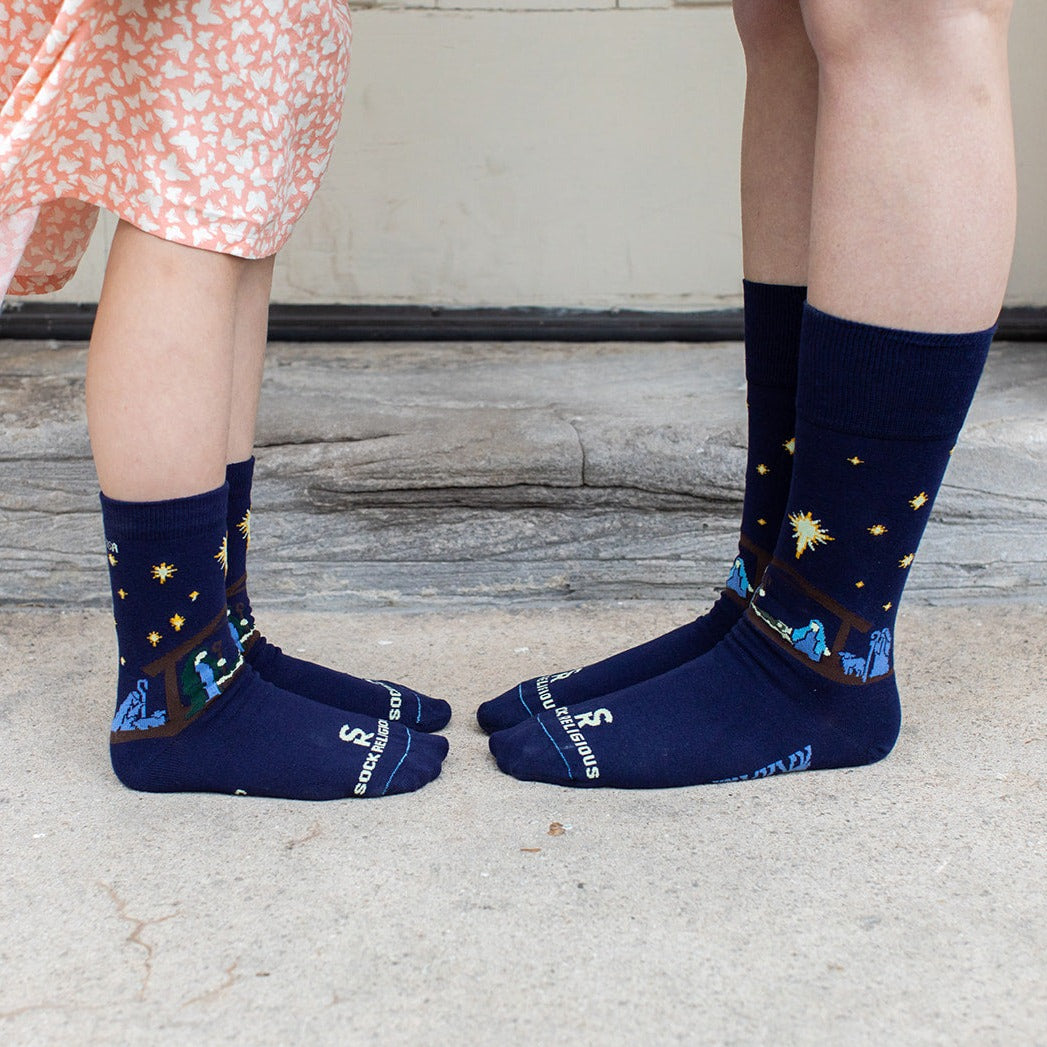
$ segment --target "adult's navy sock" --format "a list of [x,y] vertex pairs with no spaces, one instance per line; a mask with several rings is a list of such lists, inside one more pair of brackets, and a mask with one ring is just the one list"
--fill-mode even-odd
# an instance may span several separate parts
[[412,732],[401,724],[337,710],[283,690],[261,679],[244,659],[239,638],[229,620],[225,594],[227,488],[179,499],[138,504],[101,497],[119,651],[117,706],[111,729],[110,752],[114,772],[128,788],[154,792],[201,791],[317,800],[356,796],[366,797],[413,791],[437,776],[448,747],[445,739]]
[[711,609],[695,620],[650,641],[579,669],[542,675],[523,682],[478,707],[477,720],[487,733],[508,728],[542,711],[598,697],[659,676],[710,651],[738,621],[765,569],[783,514],[791,476],[794,429],[797,361],[806,287],[744,281],[745,354],[748,430],[745,488],[738,552],[723,590]]
[[848,322],[807,307],[801,350],[794,468],[787,509],[772,559],[743,618],[711,652],[654,680],[570,707],[561,706],[492,736],[489,743],[501,769],[519,778],[571,785],[650,788],[758,778],[791,771],[864,765],[885,757],[897,740],[901,712],[894,671],[895,618],[903,588],[986,356],[993,331],[948,335],[907,332]]
[[228,600],[231,619],[244,647],[245,659],[262,678],[279,687],[335,708],[400,722],[416,730],[430,733],[445,727],[451,717],[450,705],[401,684],[383,680],[362,679],[288,654],[264,637],[255,623],[247,585],[247,557],[251,536],[251,498],[254,463],[253,458],[226,466],[229,497],[227,521],[229,540]]

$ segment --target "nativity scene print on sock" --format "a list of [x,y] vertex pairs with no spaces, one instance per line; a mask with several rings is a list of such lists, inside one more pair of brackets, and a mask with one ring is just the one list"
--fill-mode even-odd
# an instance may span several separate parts
[[770,555],[743,533],[739,539],[739,554],[735,559],[729,572],[724,591],[733,597],[737,597],[742,605],[748,604],[752,598],[758,584],[771,560]]
[[[173,553],[164,557],[121,556],[117,541],[107,541],[107,554],[112,582],[120,656],[118,707],[111,725],[113,742],[146,736],[165,737],[178,733],[228,687],[243,667],[243,645],[223,606],[206,606],[200,599],[201,590],[217,588],[182,565],[185,561]],[[211,563],[225,564],[226,544],[224,537],[217,551],[209,554]],[[135,543],[123,542],[127,550]]]
[[[770,564],[749,607],[749,620],[766,636],[787,647],[790,653],[827,678],[843,684],[861,684],[892,674],[893,625],[899,598],[916,555],[914,551],[900,552],[898,541],[915,548],[923,531],[931,499],[922,487],[915,495],[897,498],[893,506],[884,504],[874,524],[856,518],[853,508],[840,501],[841,491],[832,499],[840,514],[840,523],[832,528],[843,536],[843,544],[837,549],[837,536],[813,509],[788,512],[777,556]],[[855,469],[868,463],[856,453],[845,459]],[[853,565],[861,565],[858,578],[848,584],[846,571]],[[836,597],[814,585],[812,579],[826,580]],[[784,542],[788,540],[792,564],[781,558]]]

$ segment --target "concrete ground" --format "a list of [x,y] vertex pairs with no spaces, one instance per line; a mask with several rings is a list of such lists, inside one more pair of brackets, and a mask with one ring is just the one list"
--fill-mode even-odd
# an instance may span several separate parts
[[418,794],[377,801],[301,803],[205,795],[155,796],[126,792],[109,773],[105,745],[115,658],[110,616],[104,611],[0,610],[0,1040],[6,1044],[848,1044],[1047,1045],[1047,792],[1042,659],[1047,607],[1015,601],[902,610],[898,667],[907,718],[895,753],[875,767],[682,790],[584,792],[517,782],[498,774],[471,713],[479,701],[542,669],[570,667],[683,622],[695,609],[675,602],[606,602],[534,607],[310,613],[261,608],[262,623],[277,642],[360,672],[388,674],[452,700],[451,753],[441,778]]

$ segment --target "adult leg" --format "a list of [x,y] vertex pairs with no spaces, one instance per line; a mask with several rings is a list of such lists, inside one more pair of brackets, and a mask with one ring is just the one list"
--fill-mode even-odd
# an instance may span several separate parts
[[250,263],[165,242],[121,222],[113,244],[89,356],[88,385],[89,426],[98,469],[119,648],[118,695],[111,736],[112,765],[125,785],[147,791],[211,791],[317,799],[411,791],[437,776],[447,742],[415,735],[400,725],[331,709],[270,685],[254,673],[228,620],[225,568],[228,563],[226,457],[229,444],[238,296]]
[[983,364],[1006,282],[1014,220],[1006,55],[1007,4],[962,0],[802,0],[805,21],[819,61],[819,104],[810,253],[810,306],[805,313],[799,358],[795,458],[787,511],[771,563],[744,618],[709,655],[645,685],[547,714],[491,737],[491,747],[502,769],[521,778],[575,785],[649,787],[762,777],[789,771],[861,765],[885,757],[897,737],[901,717],[893,661],[895,615],[909,569]]
[[739,547],[722,595],[707,613],[670,633],[579,670],[544,675],[523,682],[480,706],[476,717],[487,732],[505,729],[539,712],[593,698],[652,679],[708,652],[725,636],[741,614],[766,565],[783,512],[790,479],[797,353],[805,291],[814,134],[817,102],[817,67],[796,0],[738,0],[734,11],[746,58],[747,78],[742,151],[742,190],[748,404],[748,455]]
[[819,310],[860,322],[910,330],[948,332],[984,329],[995,322],[1003,299],[1013,250],[1016,188],[1007,58],[1008,0],[802,0],[803,14],[819,61],[820,86],[812,216],[809,301]]
[[734,15],[746,61],[746,85],[741,154],[741,209],[743,244],[743,271],[747,280],[775,285],[807,285],[816,122],[818,113],[818,65],[804,24],[798,0],[734,0]]

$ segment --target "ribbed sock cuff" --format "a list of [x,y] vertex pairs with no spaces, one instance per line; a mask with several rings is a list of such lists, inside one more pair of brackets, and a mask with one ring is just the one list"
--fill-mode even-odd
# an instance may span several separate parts
[[245,493],[249,493],[252,484],[255,461],[254,455],[245,461],[228,464],[226,470],[226,481],[229,487],[230,501],[239,501]]
[[807,290],[805,286],[769,284],[744,280],[743,285],[744,301],[745,351],[745,371],[747,384],[789,390],[795,389],[803,312]]
[[808,305],[804,309],[796,413],[808,421],[844,432],[890,439],[942,439],[954,437],[961,429],[980,377],[995,329],[961,334],[920,333],[873,326],[833,317]]
[[225,530],[228,493],[228,485],[224,484],[212,491],[183,498],[145,502],[131,502],[112,499],[100,492],[100,498],[106,537],[115,540],[154,540],[183,538],[218,528]]

